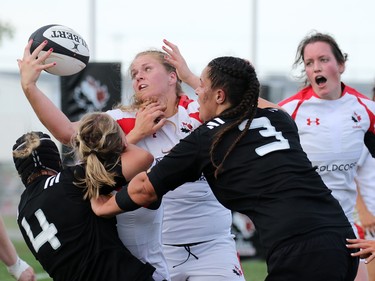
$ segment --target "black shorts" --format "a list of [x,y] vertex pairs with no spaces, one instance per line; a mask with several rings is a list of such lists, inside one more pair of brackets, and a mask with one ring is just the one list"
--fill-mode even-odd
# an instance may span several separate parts
[[322,235],[313,236],[285,246],[282,246],[274,251],[268,259],[268,275],[265,281],[311,281],[353,281],[357,273],[359,259],[351,256],[350,253],[354,251],[346,248],[346,238],[354,237],[354,233],[348,229],[347,236],[344,237],[342,234],[327,232]]

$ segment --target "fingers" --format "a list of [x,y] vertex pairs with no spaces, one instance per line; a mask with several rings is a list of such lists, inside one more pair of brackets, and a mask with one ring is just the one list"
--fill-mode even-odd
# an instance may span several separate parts
[[30,39],[24,50],[23,58],[24,57],[29,56],[30,54],[30,49],[33,41],[34,40]]
[[162,118],[166,118],[165,117],[164,111],[160,110],[156,110],[154,111],[149,113],[149,118],[154,121],[155,124],[159,123]]
[[[34,59],[36,59],[41,51],[42,51],[47,44],[48,42],[49,41],[45,40],[40,44],[39,45],[31,54],[31,57]],[[30,40],[28,45],[30,45],[28,49],[30,54],[31,50],[30,50],[33,40]]]
[[351,244],[346,244],[347,248],[352,249],[356,249],[367,248],[369,245],[366,243],[362,241],[364,240],[358,239],[348,239],[347,241]]
[[[30,59],[28,60],[34,60],[39,63],[43,63],[50,55],[53,51],[53,48],[51,48],[42,54],[41,53],[49,41],[45,40],[31,53],[31,48],[33,41],[34,40],[30,39],[24,50],[23,60],[17,60],[19,65],[28,58]],[[54,66],[56,63],[53,62],[49,64],[46,64],[47,68]]]
[[168,48],[164,46],[162,47],[164,51],[165,51],[171,56],[175,53],[179,55],[180,54],[179,50],[177,46],[173,44],[169,41],[165,39],[163,39],[163,43],[169,47],[170,48]]
[[[358,243],[361,242],[359,241],[363,239],[361,239],[346,239],[346,241],[352,244],[354,243]],[[348,244],[347,246],[349,246]]]
[[157,103],[157,100],[155,99],[147,99],[143,101],[140,108],[143,109],[145,109],[147,106],[152,105]]
[[47,41],[46,40],[39,45],[31,54],[30,51],[31,45],[32,47],[33,40],[31,39],[26,46],[24,50],[23,59],[18,59],[17,61],[20,71],[24,64],[25,65],[34,65],[34,62],[36,62],[36,64],[42,64],[42,63],[49,55],[52,51],[53,50],[50,51],[48,55],[43,56],[43,58],[39,58],[37,59],[39,53],[44,47],[47,43]]
[[373,253],[371,256],[366,259],[365,258],[365,262],[366,264],[372,261],[373,259],[374,261],[375,256]]
[[162,119],[157,119],[157,122],[155,122],[155,126],[153,127],[154,131],[157,131],[163,127],[166,122],[167,119],[165,118],[160,118]]
[[371,261],[375,258],[375,254],[374,245],[375,241],[371,240],[361,239],[347,239],[347,243],[351,243],[346,245],[349,249],[359,249],[359,251],[350,254],[354,257],[359,257],[363,259],[367,259],[364,261],[367,263]]
[[[366,229],[366,236],[374,237],[375,237],[375,228],[374,230],[373,226],[371,227]],[[367,238],[369,237],[365,237]]]
[[143,103],[140,109],[142,111],[149,111],[149,113],[153,112],[154,111],[165,111],[166,109],[166,104],[163,104],[159,102],[149,102],[145,101],[147,102]]
[[166,46],[162,46],[162,48],[168,55],[169,56],[165,56],[166,61],[170,63],[175,67],[177,67],[177,63],[182,60],[182,57],[178,48],[178,47],[165,39],[163,41]]

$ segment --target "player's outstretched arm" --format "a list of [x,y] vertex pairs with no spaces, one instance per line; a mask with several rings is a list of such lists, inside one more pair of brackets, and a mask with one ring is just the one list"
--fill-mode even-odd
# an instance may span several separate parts
[[37,116],[42,123],[51,133],[56,139],[65,144],[69,144],[72,135],[75,134],[77,124],[70,121],[67,117],[37,86],[37,81],[40,75],[41,71],[54,66],[54,63],[44,64],[43,63],[53,51],[52,49],[39,56],[40,52],[47,43],[47,41],[42,42],[31,54],[30,49],[32,43],[31,39],[24,49],[23,58],[17,60],[20,73],[21,85],[25,95]]
[[11,241],[7,233],[2,217],[0,215],[0,259],[6,266],[9,272],[16,280],[21,281],[36,281],[36,277],[34,271],[26,262],[19,258],[16,251],[14,246]]
[[134,177],[127,186],[122,188],[116,195],[111,197],[102,195],[97,198],[91,198],[91,205],[92,209],[96,215],[104,217],[110,217],[118,214],[123,212],[132,211],[144,206],[146,207],[150,205],[158,199],[154,189],[152,185],[149,180],[146,172],[142,172]]

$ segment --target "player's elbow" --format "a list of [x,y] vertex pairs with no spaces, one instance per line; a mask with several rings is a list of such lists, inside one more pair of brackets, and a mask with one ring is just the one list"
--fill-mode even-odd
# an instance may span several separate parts
[[151,167],[152,164],[154,160],[154,158],[152,154],[146,151],[144,151],[144,157],[146,165],[147,165],[145,170],[146,170]]
[[152,184],[149,180],[147,175],[143,185],[143,194],[145,194],[145,199],[146,197],[147,204],[150,204],[158,200],[158,197]]
[[157,195],[151,182],[150,182],[146,172],[139,173],[130,183],[129,185],[130,193],[132,193],[131,196],[133,198],[134,202],[141,206],[145,206],[149,205],[154,202],[158,200]]

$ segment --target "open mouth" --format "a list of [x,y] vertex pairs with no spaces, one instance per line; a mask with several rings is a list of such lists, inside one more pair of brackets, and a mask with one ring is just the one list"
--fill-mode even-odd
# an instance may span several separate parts
[[315,79],[315,82],[319,85],[326,83],[327,79],[325,77],[321,76],[317,76]]
[[140,84],[142,85],[139,85],[138,90],[140,91],[147,87],[148,86],[144,84]]

